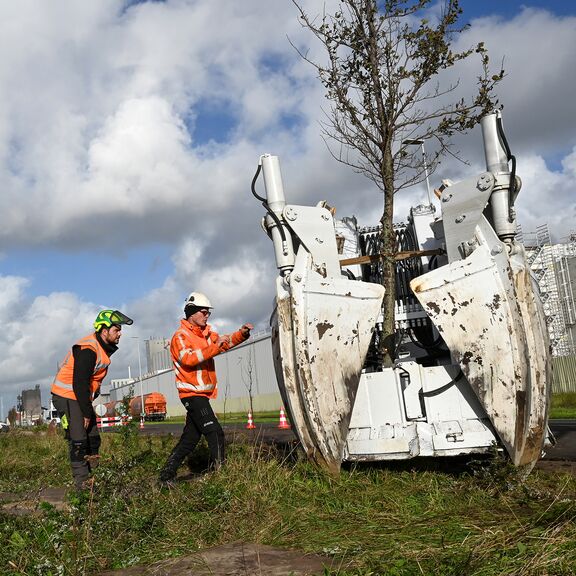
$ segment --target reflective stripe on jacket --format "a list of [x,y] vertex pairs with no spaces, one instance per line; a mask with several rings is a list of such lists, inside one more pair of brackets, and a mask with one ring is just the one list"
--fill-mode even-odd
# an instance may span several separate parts
[[92,401],[95,394],[99,389],[103,380],[107,373],[110,362],[109,356],[98,341],[94,333],[79,340],[72,348],[68,353],[61,366],[52,384],[51,392],[56,395],[74,400],[77,400],[73,387],[74,361],[73,348],[78,345],[81,348],[88,348],[92,350],[96,353],[96,362],[93,374],[90,381],[90,394]]
[[175,371],[176,385],[180,398],[192,396],[204,396],[211,398],[217,398],[217,382],[213,357],[243,342],[246,338],[241,331],[237,331],[228,336],[228,342],[218,346],[219,335],[211,330],[210,326],[206,326],[203,330],[183,319],[180,327],[174,334],[171,341],[170,349]]

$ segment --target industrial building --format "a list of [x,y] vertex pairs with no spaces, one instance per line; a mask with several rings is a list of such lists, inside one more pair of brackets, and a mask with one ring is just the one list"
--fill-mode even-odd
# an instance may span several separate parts
[[571,234],[564,243],[552,244],[548,225],[538,226],[536,233],[521,234],[526,248],[528,262],[538,283],[546,317],[552,350],[552,355],[556,357],[572,356],[576,354],[576,233]]
[[33,425],[42,420],[42,412],[41,393],[40,386],[36,385],[35,389],[23,390],[21,395],[17,399],[18,401],[17,412],[19,419],[18,425]]

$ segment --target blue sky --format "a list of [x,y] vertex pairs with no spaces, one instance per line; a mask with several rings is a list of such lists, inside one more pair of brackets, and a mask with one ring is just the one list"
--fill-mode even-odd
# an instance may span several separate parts
[[544,9],[558,16],[567,16],[575,14],[575,8],[572,2],[564,0],[528,0],[523,2],[514,0],[460,0],[459,4],[463,10],[464,19],[482,16],[497,16],[503,19],[510,19],[517,15],[524,8],[537,8]]
[[[170,336],[177,324],[184,296],[193,289],[207,292],[215,304],[214,323],[222,330],[232,330],[247,320],[265,329],[270,314],[275,273],[272,247],[260,228],[262,209],[250,194],[250,183],[261,154],[268,152],[280,155],[287,195],[292,203],[314,204],[321,198],[338,207],[338,215],[356,215],[362,225],[377,222],[381,198],[370,183],[330,158],[317,125],[327,104],[312,68],[297,57],[286,37],[321,54],[299,23],[292,2],[177,0],[127,2],[123,0],[61,0],[51,5],[24,0],[0,5],[0,191],[0,317],[4,330],[0,338],[0,392],[6,412],[21,390],[41,385],[45,398],[56,365],[74,340],[89,331],[92,319],[101,307],[119,308],[135,318],[113,362],[112,377],[124,376],[137,365],[137,347],[131,337]],[[472,23],[459,48],[484,40],[494,63],[504,60],[507,76],[497,91],[504,106],[504,125],[524,183],[517,212],[524,231],[546,222],[559,238],[575,227],[576,121],[573,111],[576,4],[566,1],[461,0],[465,20]],[[431,183],[447,177],[457,180],[483,168],[479,135],[474,131],[456,142],[470,166],[447,162]],[[398,219],[404,219],[411,203],[424,197],[422,185],[397,201]],[[309,12],[320,11],[325,2],[303,1]],[[476,69],[462,70],[464,81],[473,79]]]

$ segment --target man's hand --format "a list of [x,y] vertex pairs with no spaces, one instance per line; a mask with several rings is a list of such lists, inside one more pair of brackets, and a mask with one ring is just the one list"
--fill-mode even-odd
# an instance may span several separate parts
[[222,348],[223,347],[227,349],[231,346],[231,338],[228,334],[223,336],[219,336],[218,340],[217,341],[217,345]]
[[240,329],[240,331],[245,338],[248,338],[250,335],[250,331],[253,330],[254,326],[249,323],[245,323]]
[[89,427],[91,422],[91,418],[88,418],[84,417],[83,419],[84,429],[86,429],[86,431]]

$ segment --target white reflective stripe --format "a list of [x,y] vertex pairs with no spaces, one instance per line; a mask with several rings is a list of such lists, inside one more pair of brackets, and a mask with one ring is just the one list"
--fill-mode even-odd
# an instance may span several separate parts
[[103,363],[102,358],[102,349],[97,339],[91,335],[80,340],[77,344],[81,346],[90,343],[94,345],[96,356],[97,356],[94,371],[96,372],[103,369],[107,368],[110,364],[110,362],[106,363]]
[[212,390],[215,386],[214,384],[204,385],[196,385],[188,383],[177,381],[176,384],[177,389],[185,390],[208,391]]
[[186,349],[186,343],[184,339],[184,337],[182,333],[181,333],[179,334],[178,335],[179,346],[182,350]]
[[202,375],[202,370],[197,370],[196,373],[198,383],[199,387],[204,387],[206,386],[203,380]]
[[55,383],[58,387],[69,389],[71,390],[73,389],[73,385],[71,384],[67,384],[57,379],[56,378]]
[[181,361],[185,355],[189,353],[191,354],[195,354],[197,358],[198,363],[202,363],[205,359],[203,354],[201,350],[195,350],[188,348],[184,349],[182,349],[179,354],[179,360]]

